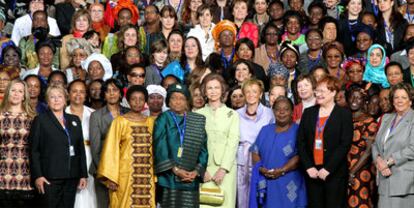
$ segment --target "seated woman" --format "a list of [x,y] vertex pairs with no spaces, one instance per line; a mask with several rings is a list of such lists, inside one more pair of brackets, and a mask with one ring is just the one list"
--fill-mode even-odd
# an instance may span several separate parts
[[252,172],[250,192],[250,207],[270,207],[277,204],[283,207],[305,207],[307,204],[307,200],[304,177],[301,172],[297,168],[299,164],[299,158],[296,146],[296,138],[298,129],[298,125],[292,121],[293,103],[287,98],[284,96],[277,98],[273,106],[273,112],[277,122],[265,126],[261,129],[257,139],[250,149],[252,153],[253,163],[256,163]]

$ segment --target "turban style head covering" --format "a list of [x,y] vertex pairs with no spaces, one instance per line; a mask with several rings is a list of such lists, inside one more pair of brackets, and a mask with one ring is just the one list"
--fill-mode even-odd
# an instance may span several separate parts
[[105,81],[112,77],[113,73],[112,69],[112,65],[111,63],[103,54],[93,53],[93,54],[89,56],[86,60],[81,63],[81,65],[84,70],[88,70],[88,68],[91,62],[96,61],[98,61],[102,66],[105,72],[103,78],[104,82]]
[[228,20],[222,20],[216,25],[212,31],[212,35],[214,40],[215,40],[215,43],[216,51],[219,47],[219,41],[221,32],[225,31],[226,30],[231,31],[229,32],[233,33],[234,41],[233,39],[233,43],[234,45],[236,41],[237,29],[236,25],[232,22]]

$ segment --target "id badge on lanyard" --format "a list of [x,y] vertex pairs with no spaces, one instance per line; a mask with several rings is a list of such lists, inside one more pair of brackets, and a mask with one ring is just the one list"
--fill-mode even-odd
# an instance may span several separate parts
[[322,149],[323,143],[321,138],[319,136],[315,141],[315,149],[320,150]]

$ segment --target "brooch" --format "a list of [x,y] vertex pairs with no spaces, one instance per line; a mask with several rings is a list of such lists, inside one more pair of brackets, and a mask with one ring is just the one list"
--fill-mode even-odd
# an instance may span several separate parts
[[72,121],[72,125],[76,127],[77,125],[78,124],[74,121]]

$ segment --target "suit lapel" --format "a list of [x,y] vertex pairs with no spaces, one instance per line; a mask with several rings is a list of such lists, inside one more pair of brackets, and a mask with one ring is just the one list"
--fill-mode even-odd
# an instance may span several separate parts
[[[401,131],[409,125],[409,123],[413,116],[413,111],[411,110],[407,112],[407,115],[406,115],[402,118],[398,124],[395,124],[393,131],[389,134],[387,141],[387,142],[397,133]],[[392,122],[395,118],[395,115],[391,120]],[[391,126],[391,123],[388,128],[388,130]]]
[[51,122],[55,125],[56,125],[57,128],[62,131],[65,132],[64,128],[62,126],[56,117],[53,113],[52,111],[48,110],[47,113],[50,118]]

